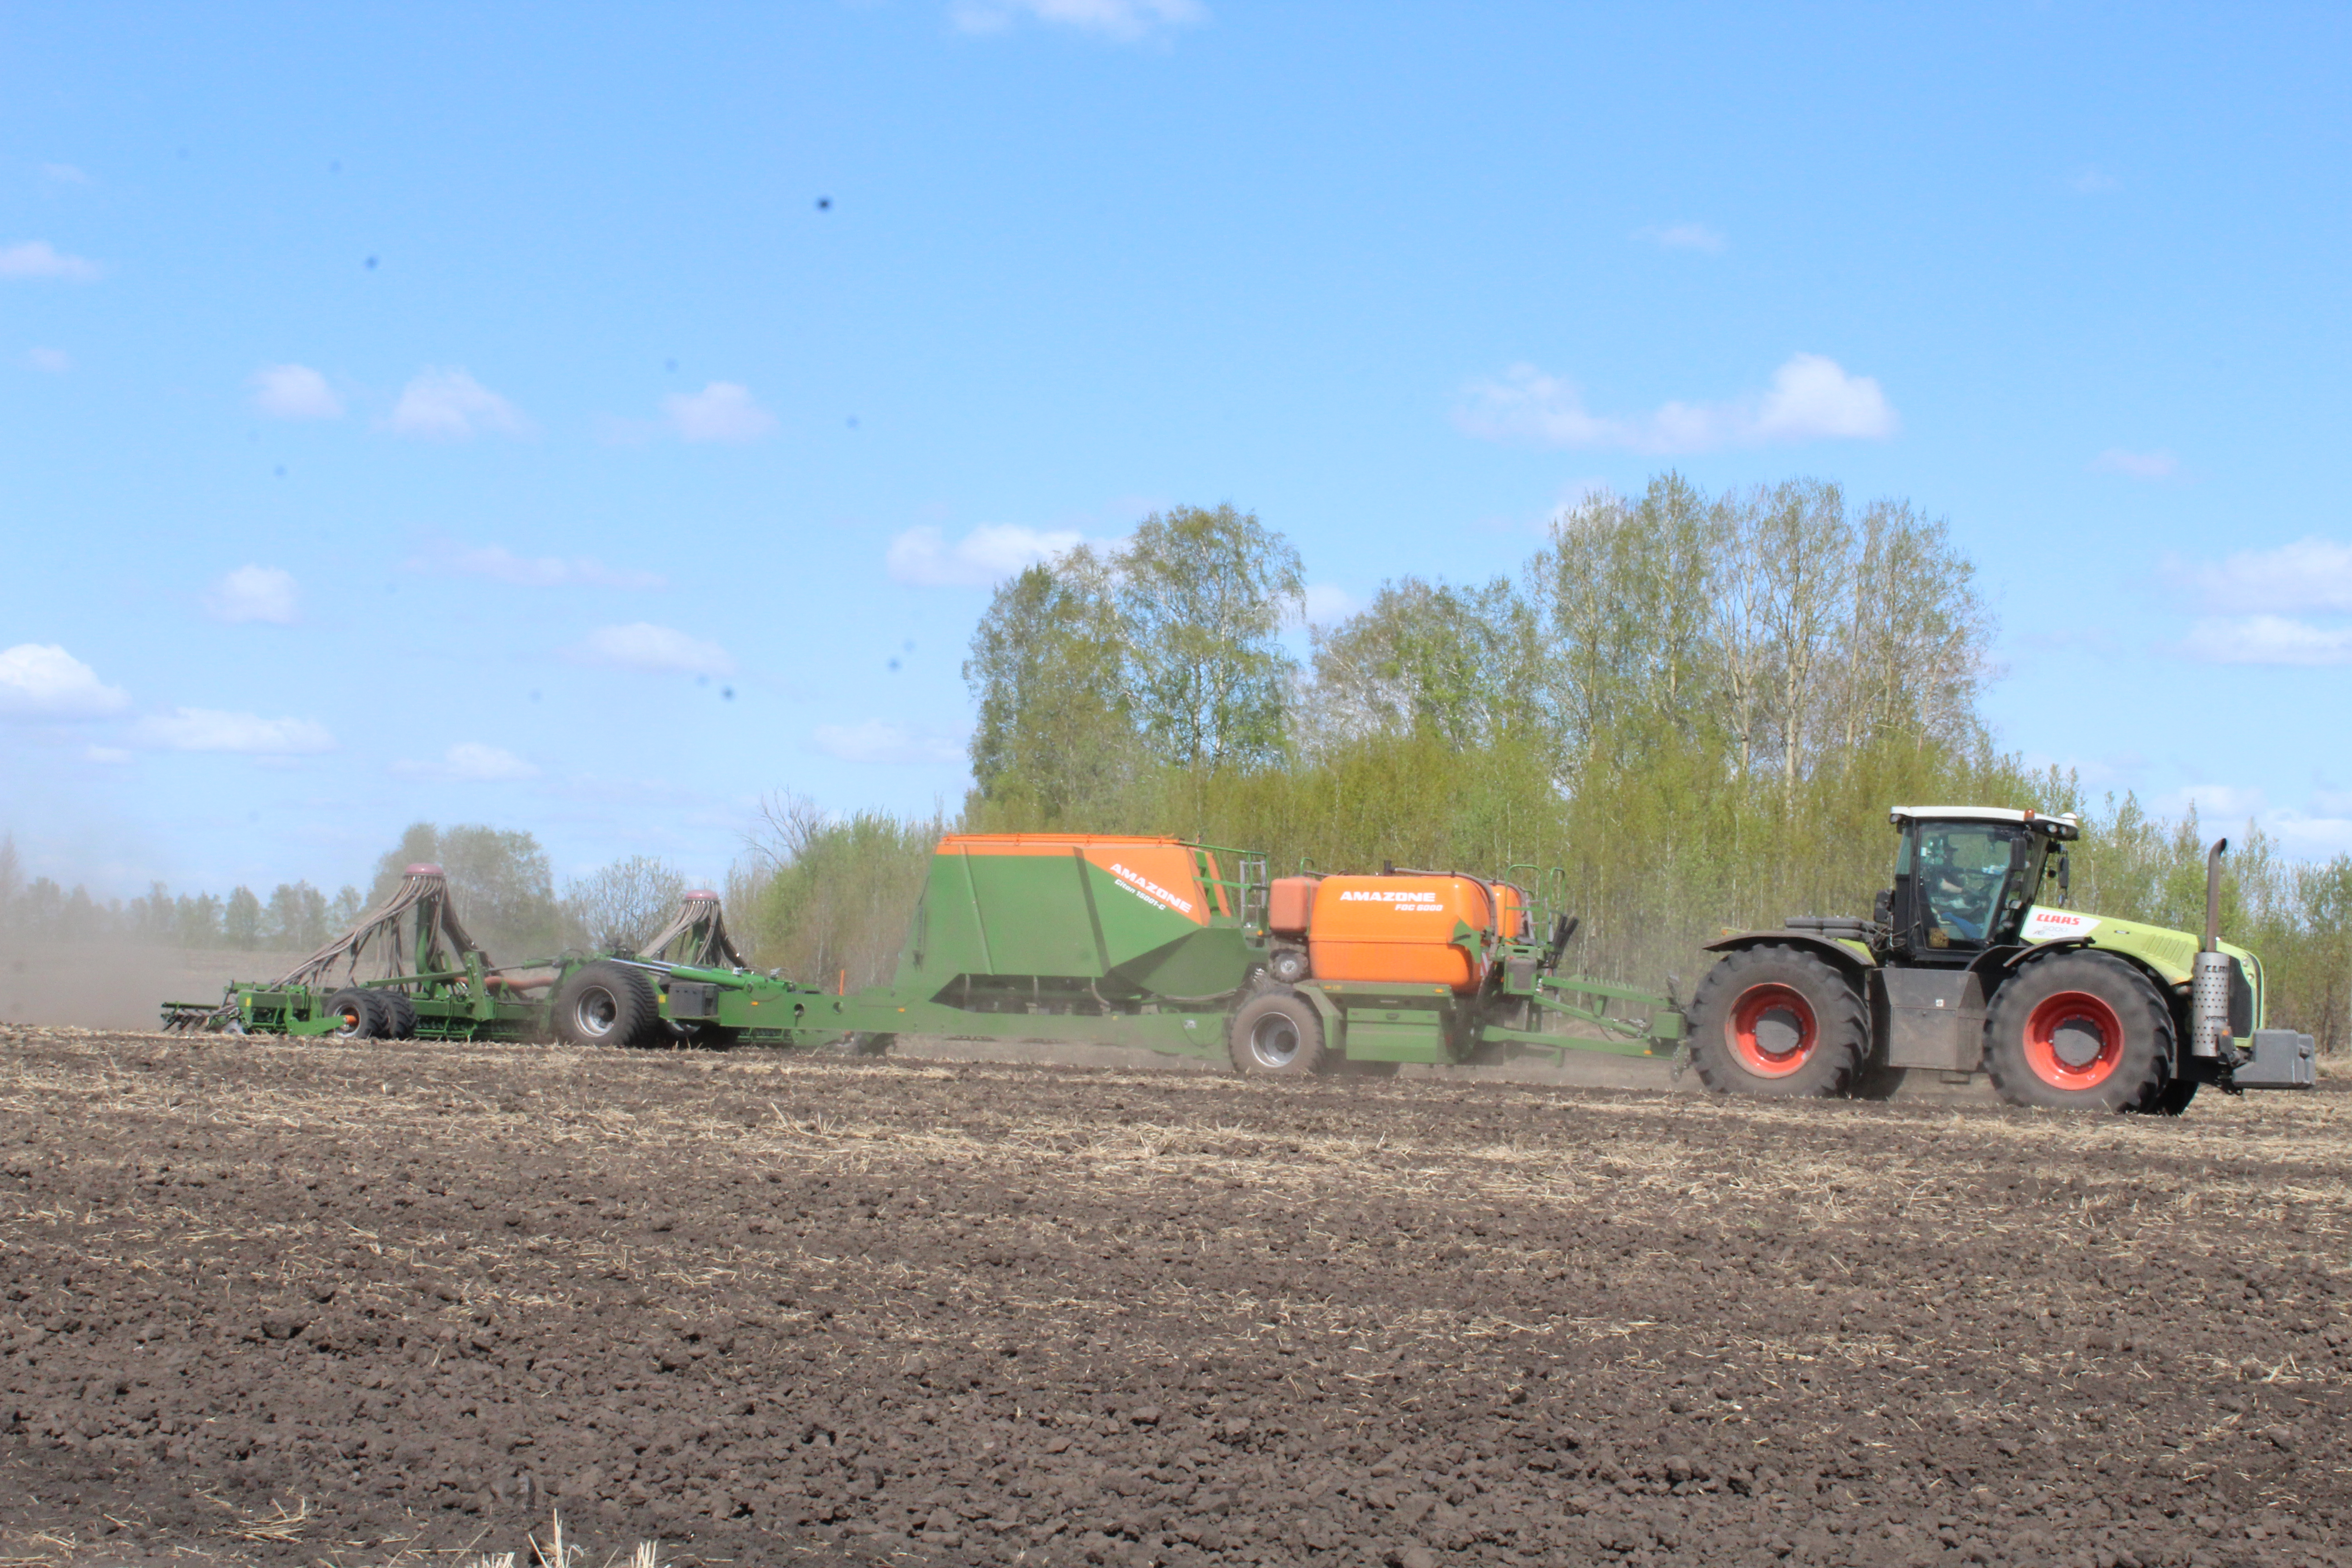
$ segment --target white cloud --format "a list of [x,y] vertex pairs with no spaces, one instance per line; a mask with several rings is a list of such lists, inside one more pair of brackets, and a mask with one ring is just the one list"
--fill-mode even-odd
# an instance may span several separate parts
[[877,718],[852,725],[823,725],[814,734],[819,748],[835,758],[854,763],[906,764],[960,762],[965,752],[956,740]]
[[64,351],[47,347],[36,347],[26,352],[26,363],[32,368],[49,374],[66,374],[73,368],[73,361]]
[[233,752],[278,757],[332,751],[335,739],[321,724],[291,718],[265,719],[254,714],[179,707],[171,713],[146,716],[134,724],[133,736],[143,744],[170,750]]
[[2179,468],[2177,456],[2168,450],[2159,449],[2144,452],[2136,452],[2121,448],[2108,448],[2094,458],[2089,466],[2095,471],[2115,473],[2146,480],[2159,480],[2174,477]]
[[2202,825],[2243,821],[2263,815],[2266,809],[2266,796],[2259,788],[2217,784],[2203,784],[2174,790],[2152,799],[2151,807],[2163,817],[2179,818],[2194,807]]
[[1354,614],[1360,607],[1358,601],[1343,588],[1331,584],[1309,584],[1304,590],[1304,618],[1309,626],[1327,626]]
[[247,564],[224,574],[206,595],[206,608],[215,619],[233,624],[257,622],[289,626],[296,620],[298,584],[291,574],[280,568]]
[[117,765],[129,763],[133,755],[130,751],[122,748],[92,744],[87,748],[84,754],[86,760],[101,764]]
[[1207,20],[1209,12],[1198,0],[955,0],[950,6],[950,18],[961,31],[990,34],[1004,30],[1021,17],[1073,27],[1121,41],[1137,41],[1163,29],[1197,25]]
[[1712,254],[1721,252],[1726,247],[1727,241],[1721,233],[1704,224],[1684,223],[1667,226],[1650,226],[1635,231],[1633,237],[1654,244],[1663,248],[1696,250]]
[[439,545],[406,563],[412,570],[480,576],[516,586],[531,587],[592,586],[622,589],[654,589],[667,586],[667,579],[659,574],[606,566],[595,558],[524,557],[496,544],[478,547]]
[[320,372],[301,364],[287,363],[262,367],[250,379],[255,406],[262,413],[279,418],[298,420],[332,419],[342,416],[344,405]]
[[735,660],[717,644],[676,629],[641,622],[598,628],[569,656],[580,662],[649,673],[726,676],[736,669]]
[[2352,816],[2347,816],[2341,804],[2333,806],[2320,805],[2321,816],[2282,808],[2272,813],[2262,821],[2265,830],[2282,841],[2290,851],[2315,858],[2352,852]]
[[391,771],[401,776],[444,782],[518,782],[538,777],[540,769],[507,750],[484,743],[468,742],[451,745],[438,762],[395,761]]
[[1898,432],[1899,421],[1874,378],[1852,376],[1833,361],[1820,355],[1799,353],[1779,367],[1756,415],[1752,438],[1766,441],[1798,441],[1819,438],[1885,439]]
[[772,434],[779,426],[774,416],[758,405],[744,384],[712,381],[699,393],[669,395],[663,400],[664,412],[673,430],[685,441],[747,443]]
[[2315,667],[2352,664],[2352,627],[2320,627],[2281,616],[2262,614],[2239,617],[2206,619],[2195,623],[2179,650],[2190,657],[2216,663]]
[[919,526],[896,536],[889,544],[886,563],[888,574],[897,583],[926,586],[987,586],[1038,563],[1051,561],[1086,542],[1076,531],[1041,531],[1016,525],[982,525],[950,545],[938,527]]
[[2352,547],[2315,536],[2272,549],[2235,552],[2218,563],[2190,563],[2168,556],[2163,564],[2167,575],[2211,607],[2227,610],[2276,613],[2306,610],[2352,612]]
[[0,279],[49,279],[78,282],[92,281],[101,274],[98,266],[88,259],[57,251],[48,242],[35,240],[0,247]]
[[437,439],[465,439],[486,430],[517,437],[530,433],[530,424],[508,400],[486,388],[463,369],[427,369],[410,381],[385,423],[385,427],[398,434]]
[[1666,403],[1650,415],[1629,417],[1593,415],[1586,409],[1578,386],[1524,363],[1511,367],[1501,379],[1474,383],[1454,416],[1458,428],[1478,437],[1580,447],[1612,447],[1659,455],[1704,451],[1726,446],[1828,439],[1885,439],[1898,432],[1901,422],[1874,378],[1853,375],[1827,357],[1800,352],[1776,369],[1767,392],[1714,404]]
[[0,717],[37,719],[76,719],[98,717],[118,712],[129,704],[124,689],[104,684],[91,668],[68,654],[61,646],[25,643],[0,651]]

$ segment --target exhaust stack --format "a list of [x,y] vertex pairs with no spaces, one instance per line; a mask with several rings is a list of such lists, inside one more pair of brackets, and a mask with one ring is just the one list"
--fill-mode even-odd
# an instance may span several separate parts
[[2201,945],[2194,960],[2191,1007],[2191,1051],[2200,1058],[2215,1058],[2222,1055],[2232,1037],[2230,1025],[2231,960],[2219,950],[2221,891],[2221,859],[2228,846],[2226,838],[2216,840],[2208,853],[2206,917]]

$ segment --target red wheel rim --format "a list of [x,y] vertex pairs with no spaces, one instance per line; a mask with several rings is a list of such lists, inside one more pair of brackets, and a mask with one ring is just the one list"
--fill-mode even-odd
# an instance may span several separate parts
[[1809,1059],[1819,1041],[1818,1023],[1812,1007],[1801,993],[1784,984],[1768,984],[1750,988],[1737,999],[1726,1026],[1727,1043],[1745,1069],[1760,1077],[1781,1078],[1797,1072]]
[[2023,1047],[2028,1067],[2046,1084],[2063,1090],[2087,1089],[2104,1082],[2114,1073],[2121,1058],[2125,1037],[2121,1018],[2106,1001],[2088,992],[2068,991],[2055,994],[2037,1005],[2025,1024]]

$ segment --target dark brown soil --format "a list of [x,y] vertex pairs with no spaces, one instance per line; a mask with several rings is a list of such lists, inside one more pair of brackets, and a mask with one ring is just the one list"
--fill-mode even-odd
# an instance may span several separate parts
[[2201,1101],[2179,1123],[1925,1104],[1769,1104],[1508,1084],[1255,1081],[1145,1070],[253,1042],[0,1028],[0,1563],[459,1563],[459,1552],[523,1552],[558,1510],[592,1566],[658,1536],[665,1562],[1171,1563],[2349,1563],[2347,1141],[2352,1094]]

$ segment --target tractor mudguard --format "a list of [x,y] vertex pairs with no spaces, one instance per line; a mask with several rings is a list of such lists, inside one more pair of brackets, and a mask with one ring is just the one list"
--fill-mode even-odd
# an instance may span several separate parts
[[1782,945],[1801,947],[1836,962],[1864,969],[1877,967],[1877,962],[1863,944],[1843,942],[1813,932],[1783,929],[1738,932],[1702,944],[1704,952],[1729,952],[1764,945]]

